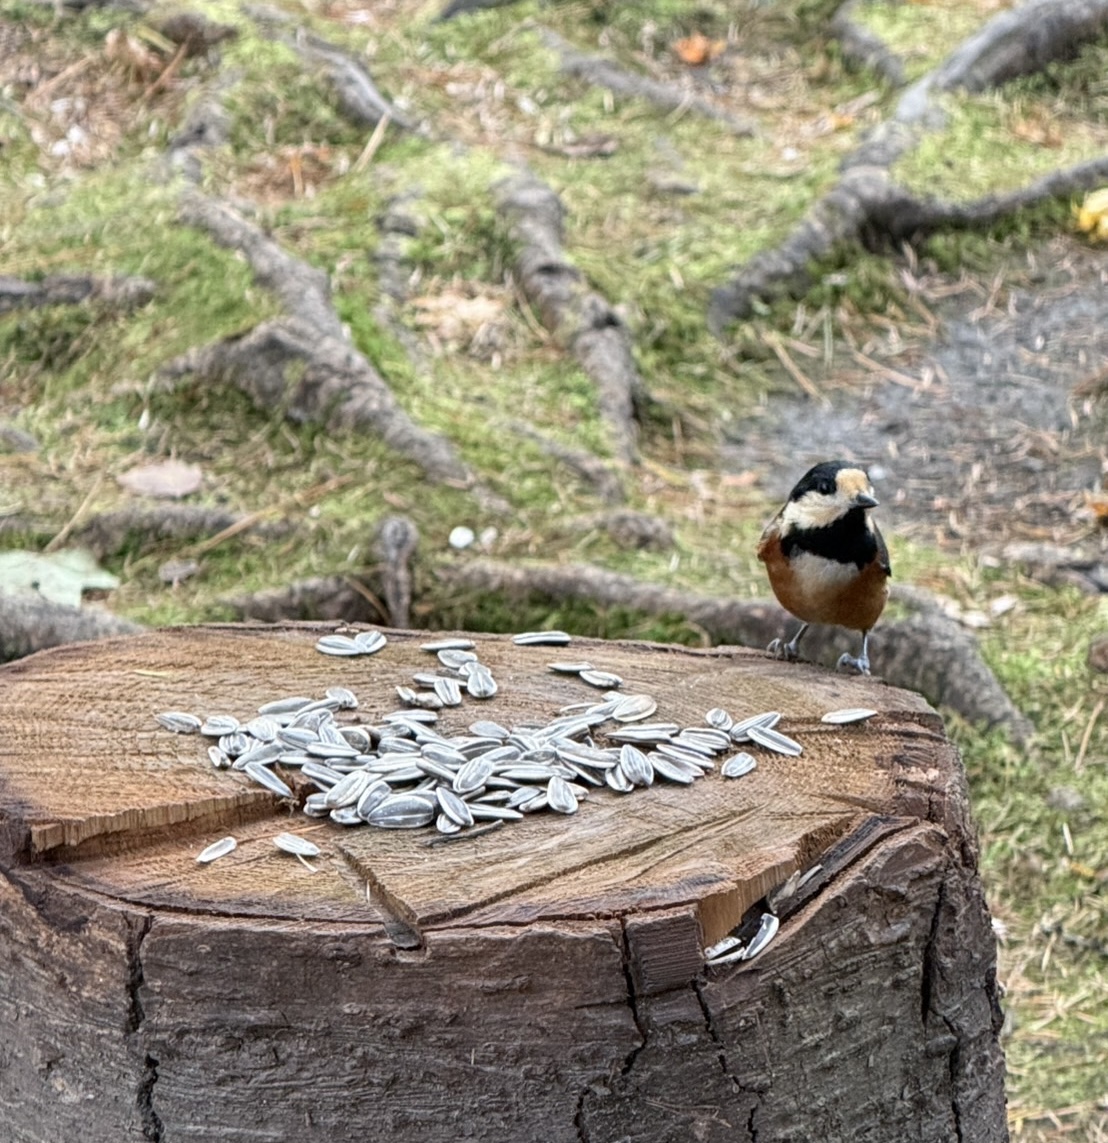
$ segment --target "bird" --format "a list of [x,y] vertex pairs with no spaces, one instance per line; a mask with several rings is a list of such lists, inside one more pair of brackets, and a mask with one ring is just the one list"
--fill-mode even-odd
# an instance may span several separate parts
[[844,652],[836,667],[851,667],[864,676],[869,674],[868,637],[887,603],[891,567],[886,543],[869,513],[879,504],[866,471],[851,463],[837,460],[817,463],[798,480],[784,505],[764,529],[757,548],[757,557],[765,563],[770,585],[779,603],[802,623],[800,628],[788,643],[776,638],[767,649],[775,658],[797,659],[800,640],[811,623],[833,624],[862,632],[861,654],[856,657]]

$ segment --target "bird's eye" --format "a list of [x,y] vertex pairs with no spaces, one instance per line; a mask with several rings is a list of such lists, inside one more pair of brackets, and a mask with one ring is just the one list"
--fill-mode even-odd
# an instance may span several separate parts
[[836,491],[836,485],[834,481],[830,479],[825,478],[820,480],[817,489],[820,494],[828,496],[834,495]]

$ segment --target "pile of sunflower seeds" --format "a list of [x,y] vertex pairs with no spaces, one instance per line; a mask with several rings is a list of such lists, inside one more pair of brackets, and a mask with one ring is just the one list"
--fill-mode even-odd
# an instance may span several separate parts
[[[297,771],[316,789],[303,800],[304,813],[345,826],[369,825],[397,830],[434,824],[441,834],[455,835],[478,823],[514,821],[542,809],[572,815],[591,790],[603,787],[625,794],[660,780],[687,786],[719,766],[724,777],[739,778],[757,768],[753,754],[733,749],[748,742],[782,755],[799,756],[802,745],[775,729],[781,714],[770,711],[737,721],[719,707],[707,712],[703,726],[682,727],[672,722],[648,722],[658,705],[650,695],[621,693],[622,679],[585,662],[551,662],[549,670],[579,675],[587,684],[607,688],[601,700],[570,705],[550,720],[505,727],[492,720],[476,720],[462,734],[442,734],[434,727],[443,708],[461,706],[464,694],[481,701],[495,696],[499,686],[469,639],[446,639],[421,645],[439,661],[436,671],[416,671],[411,685],[397,686],[396,694],[404,706],[371,723],[338,721],[338,714],[358,709],[358,698],[344,686],[331,687],[321,699],[293,695],[265,703],[245,722],[231,715],[169,712],[156,716],[160,726],[177,733],[197,733],[215,740],[207,752],[214,768],[236,770],[280,797],[293,798],[293,790],[276,769]],[[353,637],[327,635],[315,645],[322,653],[340,655],[375,654],[386,645],[382,633],[370,630]],[[570,637],[561,632],[531,632],[513,637],[518,645],[565,645]],[[827,721],[848,722],[871,716],[872,711],[840,711],[825,716]]]
[[[598,700],[572,704],[550,719],[506,727],[491,719],[477,719],[462,733],[443,734],[436,727],[443,709],[494,697],[500,689],[488,666],[480,662],[473,640],[452,637],[421,645],[437,661],[435,669],[415,672],[410,683],[394,688],[402,706],[371,722],[357,721],[358,698],[346,687],[330,687],[322,698],[289,695],[263,704],[254,716],[241,721],[231,714],[168,712],[155,716],[165,730],[211,738],[207,754],[214,768],[236,770],[283,799],[295,796],[285,777],[296,771],[314,789],[303,798],[303,813],[348,827],[369,825],[392,830],[435,826],[444,840],[496,827],[542,810],[572,815],[594,789],[626,793],[663,781],[687,786],[718,767],[723,778],[740,778],[757,768],[755,756],[736,747],[749,745],[789,757],[801,754],[802,744],[776,730],[779,712],[766,712],[737,720],[720,707],[708,711],[699,727],[651,720],[658,702],[649,695],[622,692],[623,679],[586,661],[551,661],[549,671],[573,675],[604,692]],[[769,943],[776,930],[776,917],[767,912],[756,936],[741,946],[730,937],[705,953],[714,966],[752,957]],[[323,655],[346,656],[376,654],[387,645],[383,633],[371,631],[322,637],[315,646]],[[275,840],[276,847],[303,860],[320,854],[315,843],[284,833]],[[571,641],[563,632],[531,632],[513,637],[517,645],[562,646]],[[236,841],[228,836],[206,848],[196,859],[205,864],[234,851]],[[867,719],[874,710],[829,711],[824,722],[843,724]]]

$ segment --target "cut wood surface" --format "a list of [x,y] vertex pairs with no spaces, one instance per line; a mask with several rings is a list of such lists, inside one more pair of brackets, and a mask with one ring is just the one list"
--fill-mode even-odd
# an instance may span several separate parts
[[[394,688],[435,663],[420,633],[389,631],[387,647],[370,658],[330,659],[313,648],[327,625],[170,629],[47,651],[0,669],[0,950],[14,968],[0,986],[0,1023],[19,1029],[0,1076],[19,1096],[0,1105],[0,1135],[13,1141],[106,1140],[361,1138],[372,1114],[399,1139],[754,1139],[723,1130],[729,1116],[766,1117],[764,1140],[868,1106],[872,1125],[852,1139],[948,1139],[956,1116],[979,1129],[964,1138],[1003,1138],[1002,1067],[996,1041],[992,951],[957,757],[928,704],[912,693],[747,652],[577,640],[569,650],[658,698],[657,718],[695,726],[717,705],[740,717],[775,708],[805,749],[797,759],[761,752],[755,773],[734,781],[714,773],[686,788],[662,783],[625,795],[596,790],[572,817],[541,813],[479,836],[434,845],[435,830],[350,829],[305,817],[240,774],[211,768],[204,738],[163,731],[154,716],[166,709],[250,717],[263,701],[345,685],[361,700],[349,721],[369,722],[398,706]],[[496,697],[442,712],[438,729],[458,734],[479,717],[512,727],[600,697],[594,687],[547,669],[567,648],[514,645],[507,636],[474,636],[501,687]],[[890,983],[856,1031],[839,1028],[839,1049],[858,1056],[894,1044],[867,1097],[849,1067],[819,1094],[827,1106],[811,1120],[800,1084],[766,1076],[804,1061],[833,1032],[765,1010],[771,976],[798,1006],[849,1007]],[[822,871],[781,909],[782,931],[759,959],[704,975],[702,949],[731,930],[793,872],[820,864]],[[55,1099],[59,1082],[86,1093],[131,1084],[132,1102],[106,1102],[95,1112]],[[314,873],[272,844],[285,829],[310,837],[323,849]],[[828,709],[875,707],[873,720],[844,727],[819,722]],[[239,848],[209,866],[194,861],[203,846],[231,833]],[[759,1024],[757,1060],[725,1059],[754,1033],[735,1004]],[[876,885],[880,915],[869,915],[862,883]],[[906,1102],[900,1090],[909,1071],[920,1090]],[[59,978],[80,984],[54,1005]],[[683,1034],[653,1025],[693,1021]],[[828,964],[827,941],[846,959]],[[341,1102],[320,1092],[345,1084]]]

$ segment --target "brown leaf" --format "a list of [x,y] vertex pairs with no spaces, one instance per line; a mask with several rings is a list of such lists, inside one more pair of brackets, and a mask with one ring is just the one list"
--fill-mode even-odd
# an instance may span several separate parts
[[701,66],[711,61],[720,55],[726,49],[726,40],[712,40],[697,31],[689,36],[675,41],[672,45],[672,49],[681,61],[690,66]]

